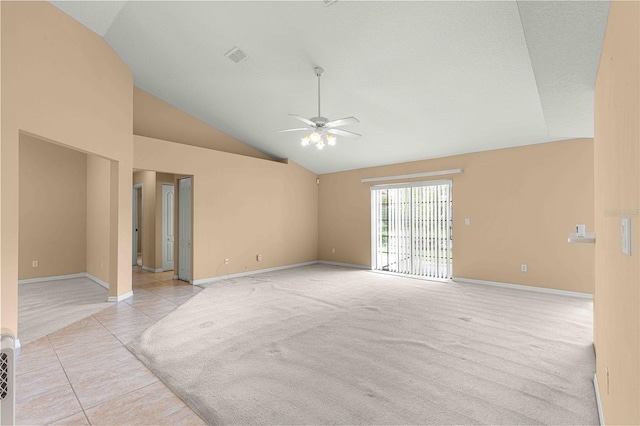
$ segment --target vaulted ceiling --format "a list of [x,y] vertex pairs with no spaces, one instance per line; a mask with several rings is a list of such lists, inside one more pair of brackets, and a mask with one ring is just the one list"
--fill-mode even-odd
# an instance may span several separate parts
[[[317,173],[322,173],[580,137],[593,137],[593,92],[609,4],[605,1],[339,1],[327,6],[323,0],[305,1],[203,1],[53,2],[56,6],[102,36],[133,71],[135,85],[211,125],[272,156],[291,159]],[[360,123],[343,128],[364,135],[357,140],[338,138],[338,145],[321,150],[300,145],[301,133],[276,133],[280,130],[300,126],[288,113],[311,117],[317,113],[317,82],[313,70],[318,65],[326,69],[322,81],[322,114],[330,119],[356,115]],[[236,45],[249,55],[245,61],[236,64],[224,55]]]

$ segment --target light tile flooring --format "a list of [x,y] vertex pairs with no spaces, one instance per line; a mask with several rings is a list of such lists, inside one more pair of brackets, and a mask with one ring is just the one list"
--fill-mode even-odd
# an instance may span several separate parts
[[134,296],[49,335],[24,346],[16,352],[16,424],[27,425],[59,424],[74,425],[164,424],[171,425],[203,425],[202,420],[172,392],[125,347],[127,343],[202,289],[172,278],[173,272],[151,273],[134,266],[133,281]]

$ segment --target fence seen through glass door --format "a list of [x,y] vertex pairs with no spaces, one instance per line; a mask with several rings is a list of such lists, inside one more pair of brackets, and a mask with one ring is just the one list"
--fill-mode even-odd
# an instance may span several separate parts
[[452,275],[452,240],[451,236],[452,220],[452,198],[450,181],[439,181],[435,183],[424,183],[412,185],[401,185],[375,186],[371,188],[372,216],[372,269],[439,279],[449,279]]

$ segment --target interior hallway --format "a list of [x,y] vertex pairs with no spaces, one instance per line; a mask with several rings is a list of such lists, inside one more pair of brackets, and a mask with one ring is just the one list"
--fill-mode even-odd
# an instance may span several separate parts
[[153,274],[134,266],[133,279],[134,296],[60,330],[26,345],[16,351],[16,425],[51,424],[172,424],[203,424],[202,420],[174,394],[125,347],[127,343],[201,290],[201,288],[173,279],[173,271]]

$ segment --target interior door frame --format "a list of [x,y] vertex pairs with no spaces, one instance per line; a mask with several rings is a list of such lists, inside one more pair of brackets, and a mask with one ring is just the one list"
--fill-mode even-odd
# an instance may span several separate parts
[[[133,184],[132,191],[132,265],[137,267],[138,243],[140,237],[141,229],[137,226],[138,222],[138,191],[143,192],[143,183]],[[144,218],[143,211],[144,206],[144,202],[142,202],[140,208],[140,217],[141,225]],[[141,197],[142,201],[144,199]]]

